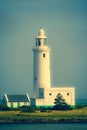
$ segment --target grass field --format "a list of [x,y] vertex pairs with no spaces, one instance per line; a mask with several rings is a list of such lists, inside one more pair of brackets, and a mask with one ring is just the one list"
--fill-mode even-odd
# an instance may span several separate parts
[[15,111],[0,111],[0,121],[1,125],[3,123],[68,123],[66,122],[73,123],[87,123],[87,107],[84,107],[80,109],[76,109],[65,111],[55,111],[49,110],[45,112],[35,111],[37,112],[24,112],[13,110]]

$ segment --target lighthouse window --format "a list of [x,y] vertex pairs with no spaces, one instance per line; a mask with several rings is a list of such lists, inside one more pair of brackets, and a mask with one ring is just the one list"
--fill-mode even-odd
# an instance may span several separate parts
[[53,93],[49,93],[50,97],[52,94]]
[[35,81],[37,81],[37,77],[36,76],[34,77]]
[[69,96],[69,93],[67,93],[67,96]]
[[43,97],[43,94],[42,91],[40,96]]
[[45,53],[44,52],[43,57],[45,57]]
[[41,39],[38,39],[38,46],[42,45],[41,44]]
[[35,45],[37,46],[37,39]]

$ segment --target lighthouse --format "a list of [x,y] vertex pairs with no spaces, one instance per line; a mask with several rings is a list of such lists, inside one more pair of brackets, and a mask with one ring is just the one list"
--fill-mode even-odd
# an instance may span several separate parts
[[50,73],[50,47],[48,46],[47,37],[46,37],[43,29],[41,27],[36,38],[35,39],[35,43],[33,47],[34,60],[33,63],[33,97],[36,98],[44,98],[44,89],[46,89],[50,88],[51,84]]
[[50,52],[51,50],[48,44],[48,41],[44,31],[41,27],[40,29],[36,38],[35,37],[35,42],[33,46],[33,76],[33,95],[31,99],[31,106],[42,107],[40,106],[45,107],[52,107],[54,106],[54,102],[57,95],[60,94],[61,94],[67,103],[68,104],[71,106],[74,106],[75,104],[75,88],[73,87],[68,86],[60,87],[62,86],[55,87],[51,86],[51,79],[50,70],[51,72],[50,67]]

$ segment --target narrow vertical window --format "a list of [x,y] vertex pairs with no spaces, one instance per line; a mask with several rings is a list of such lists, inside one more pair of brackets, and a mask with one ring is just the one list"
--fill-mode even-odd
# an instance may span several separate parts
[[41,94],[40,96],[43,97],[43,93],[41,91],[40,95]]
[[37,81],[37,77],[35,75],[34,80]]
[[45,53],[44,52],[43,57],[45,57]]
[[42,45],[41,44],[41,39],[38,39],[38,46]]

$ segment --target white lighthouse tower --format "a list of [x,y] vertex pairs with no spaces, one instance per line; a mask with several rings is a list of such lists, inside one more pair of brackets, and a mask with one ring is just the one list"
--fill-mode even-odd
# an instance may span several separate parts
[[39,33],[38,31],[38,36],[36,38],[36,42],[33,47],[34,58],[33,71],[33,97],[36,98],[44,98],[44,89],[49,89],[51,85],[50,74],[50,47],[49,47],[47,42],[47,38],[44,33],[44,30],[40,28]]
[[59,87],[51,87],[50,69],[50,47],[49,47],[47,42],[47,38],[44,33],[44,30],[40,28],[39,33],[38,31],[38,36],[34,39],[36,39],[36,41],[33,47],[34,60],[33,63],[33,97],[31,99],[31,106],[42,107],[40,106],[47,107],[52,107],[54,106],[54,102],[57,95],[60,94],[62,95],[65,100],[69,105],[74,106],[75,104],[75,88],[73,87],[66,87],[68,86],[63,87],[57,86]]

